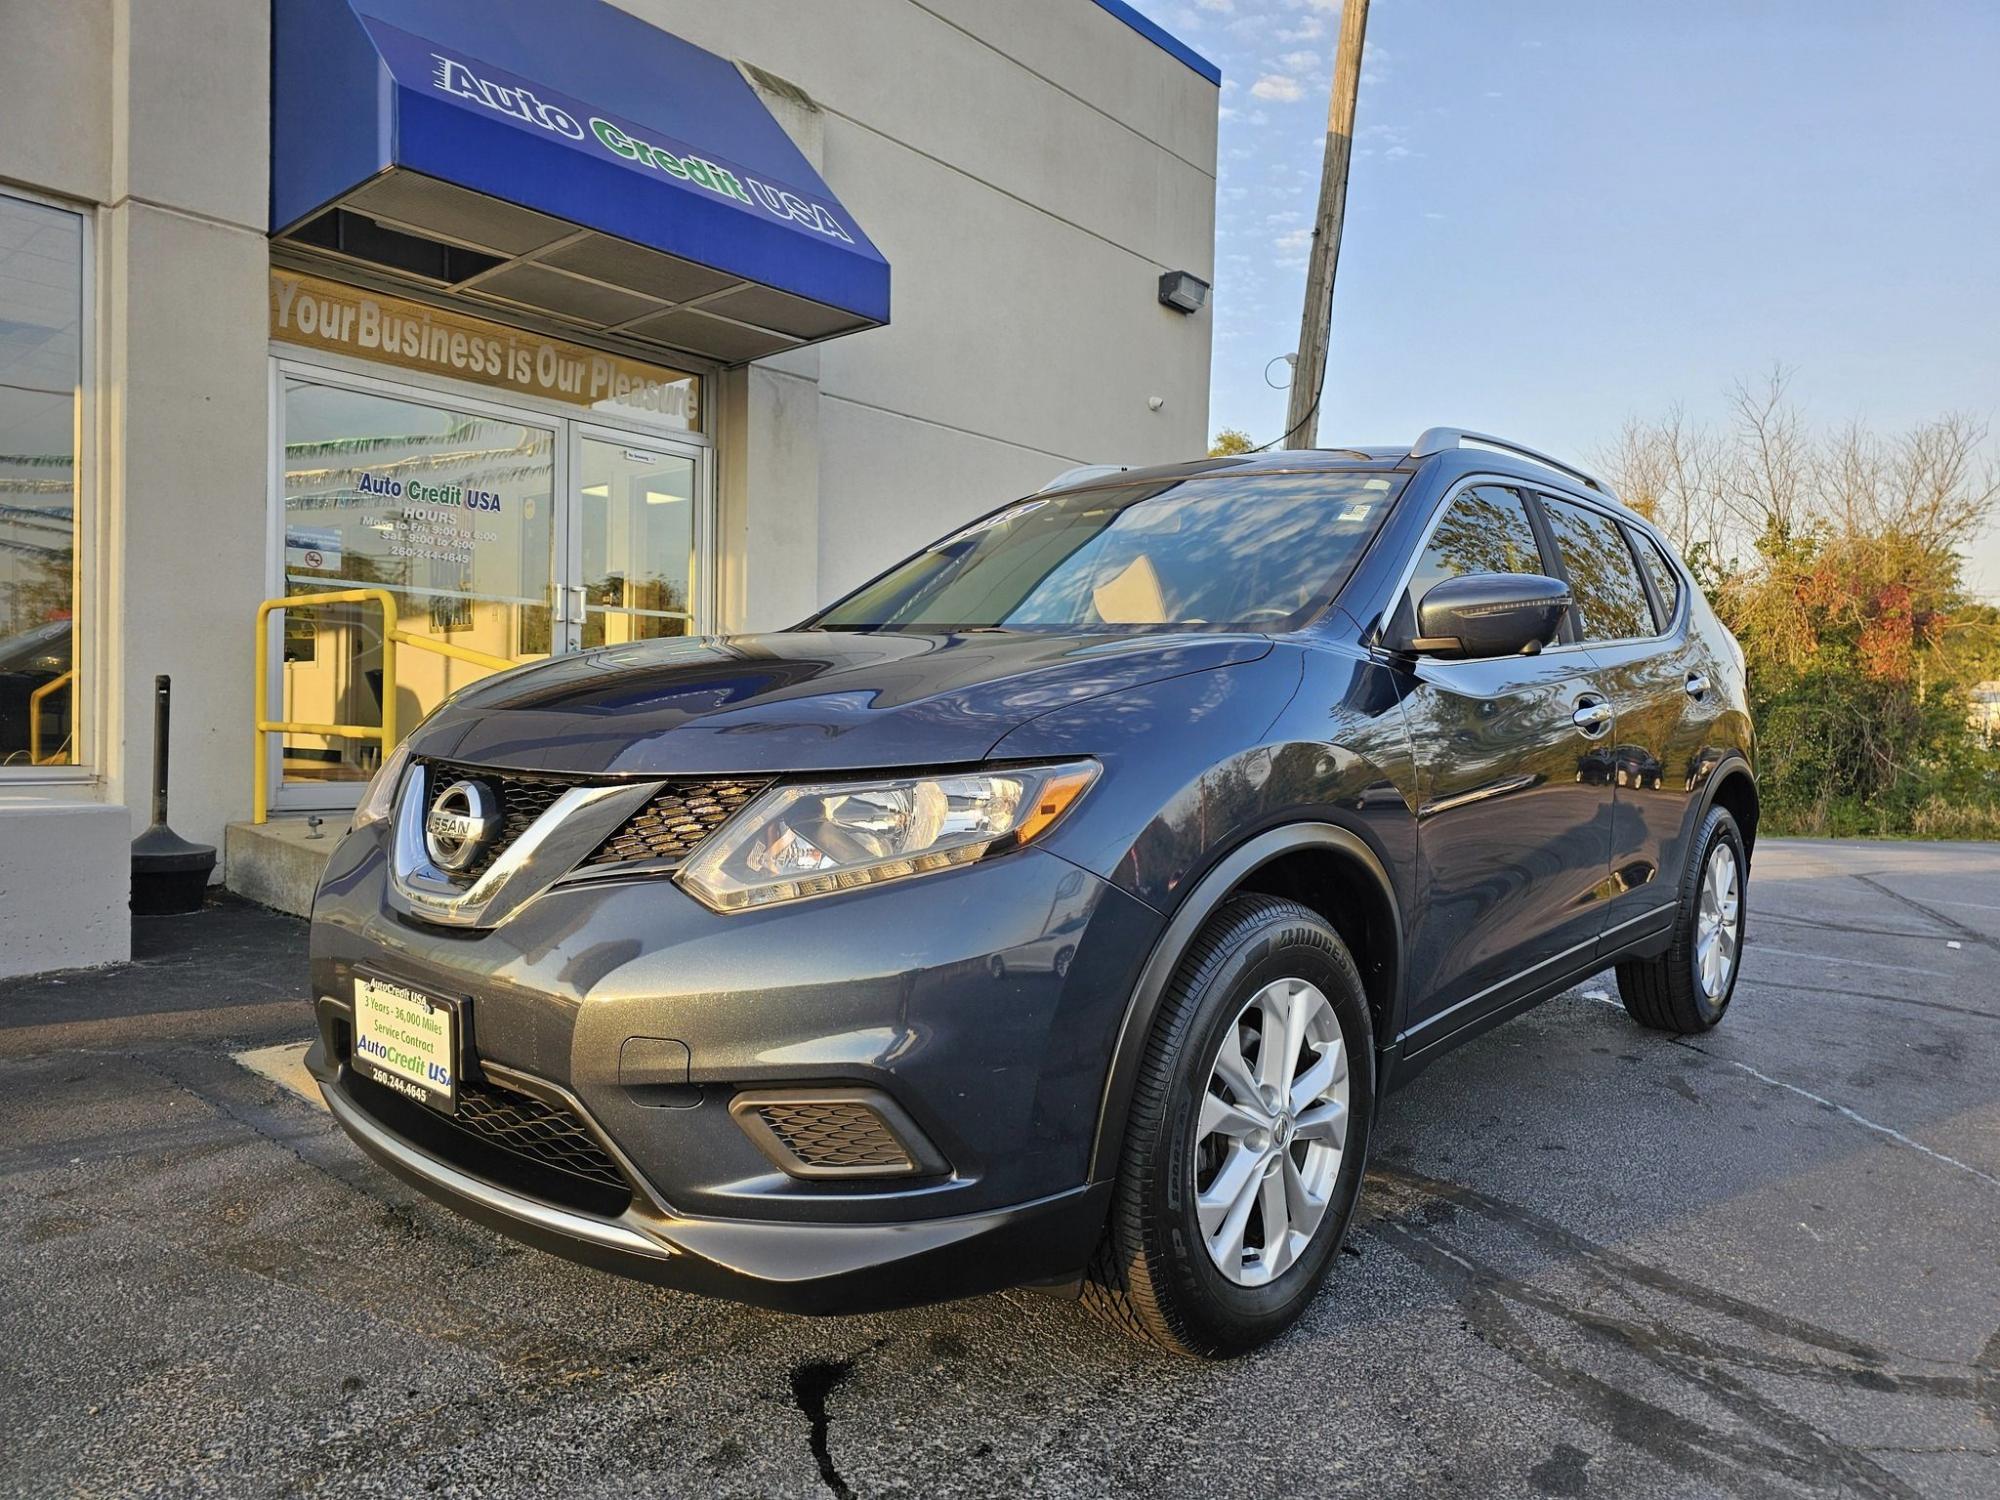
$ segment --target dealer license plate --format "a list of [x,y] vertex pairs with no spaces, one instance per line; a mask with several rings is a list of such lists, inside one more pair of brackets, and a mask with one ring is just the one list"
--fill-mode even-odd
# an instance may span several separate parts
[[458,1013],[454,1004],[391,982],[357,976],[354,992],[355,1029],[350,1065],[363,1076],[445,1113],[456,1113],[458,1042]]

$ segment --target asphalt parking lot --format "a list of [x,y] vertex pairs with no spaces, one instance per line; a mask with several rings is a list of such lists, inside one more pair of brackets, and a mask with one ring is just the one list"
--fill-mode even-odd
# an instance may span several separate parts
[[521,1248],[430,1205],[365,1161],[316,1109],[231,1060],[239,1050],[305,1037],[299,925],[228,905],[140,936],[147,958],[125,970],[0,986],[0,1489],[12,1494],[953,1495],[2000,1495],[2000,846],[1771,842],[1757,850],[1744,982],[1721,1029],[1691,1043],[1639,1031],[1607,997],[1608,974],[1465,1048],[1392,1100],[1377,1138],[1366,1200],[1337,1275],[1302,1326],[1262,1355],[1211,1367],[1154,1356],[1057,1300],[1024,1292],[898,1315],[813,1321],[748,1310],[632,1284]]

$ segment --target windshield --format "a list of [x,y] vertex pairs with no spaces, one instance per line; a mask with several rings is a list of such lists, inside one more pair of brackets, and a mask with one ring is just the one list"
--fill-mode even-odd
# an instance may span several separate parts
[[1301,623],[1334,596],[1380,524],[1405,476],[1365,472],[1212,476],[1030,498],[995,513],[944,539],[826,610],[809,624],[820,629],[946,631],[981,628],[1063,631],[1174,629],[1283,630]]

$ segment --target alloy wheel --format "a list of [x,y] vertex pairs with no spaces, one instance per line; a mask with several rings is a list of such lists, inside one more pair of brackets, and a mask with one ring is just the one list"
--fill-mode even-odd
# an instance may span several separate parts
[[1304,1254],[1328,1210],[1346,1146],[1349,1116],[1349,1067],[1339,1023],[1325,994],[1306,979],[1288,978],[1269,983],[1251,997],[1223,1037],[1208,1079],[1195,1132],[1195,1207],[1201,1235],[1214,1265],[1232,1282],[1260,1287],[1278,1277]]
[[1718,841],[1710,854],[1701,883],[1697,919],[1695,954],[1696,976],[1707,999],[1717,1002],[1726,994],[1738,959],[1741,906],[1739,870],[1735,851],[1727,841]]

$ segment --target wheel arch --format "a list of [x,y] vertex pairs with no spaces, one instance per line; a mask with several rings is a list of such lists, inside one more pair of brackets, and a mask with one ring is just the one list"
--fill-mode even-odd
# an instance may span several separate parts
[[1705,817],[1708,809],[1718,805],[1726,808],[1734,818],[1742,834],[1746,862],[1753,856],[1760,813],[1760,803],[1754,777],[1747,762],[1739,757],[1731,757],[1722,764],[1710,778],[1706,797],[1697,818]]
[[1361,835],[1333,823],[1309,822],[1284,825],[1245,841],[1212,867],[1176,907],[1141,972],[1118,1033],[1101,1101],[1088,1178],[1095,1182],[1115,1175],[1138,1072],[1161,1000],[1184,954],[1215,912],[1231,897],[1246,892],[1287,897],[1319,913],[1343,937],[1361,970],[1379,1050],[1385,1037],[1393,1036],[1404,969],[1402,907],[1382,859]]

